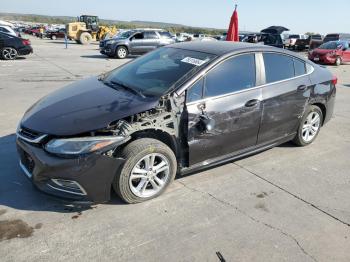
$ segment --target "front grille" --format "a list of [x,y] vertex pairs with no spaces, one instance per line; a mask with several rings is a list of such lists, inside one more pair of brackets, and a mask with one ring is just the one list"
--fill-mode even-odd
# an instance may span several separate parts
[[22,127],[21,127],[18,132],[21,136],[25,137],[31,140],[34,140],[41,136],[42,134],[39,133],[29,129]]
[[17,131],[17,137],[19,137],[21,139],[30,143],[37,144],[41,143],[47,136],[46,134],[43,134],[29,129],[24,127],[20,127]]

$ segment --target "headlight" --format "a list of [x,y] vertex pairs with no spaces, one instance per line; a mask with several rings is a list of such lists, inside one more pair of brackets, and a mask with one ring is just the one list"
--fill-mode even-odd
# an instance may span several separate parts
[[106,42],[106,45],[112,45],[118,41],[115,40],[110,40]]
[[70,155],[74,155],[85,154],[104,149],[110,146],[117,146],[126,142],[128,138],[120,136],[114,136],[108,137],[102,136],[100,137],[84,137],[78,138],[58,139],[54,139],[50,141],[46,144],[45,149],[49,152],[55,154]]

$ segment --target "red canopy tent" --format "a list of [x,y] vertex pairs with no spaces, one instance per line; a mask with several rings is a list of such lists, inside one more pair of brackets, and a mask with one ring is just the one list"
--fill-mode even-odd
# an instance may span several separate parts
[[239,40],[238,22],[238,18],[237,5],[235,5],[235,9],[231,18],[231,19],[227,35],[226,41],[231,41],[238,42]]

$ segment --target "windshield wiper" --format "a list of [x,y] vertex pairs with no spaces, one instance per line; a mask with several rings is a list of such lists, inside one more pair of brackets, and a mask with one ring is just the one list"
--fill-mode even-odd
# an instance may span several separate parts
[[105,84],[113,87],[113,89],[116,85],[127,90],[144,98],[146,97],[141,91],[134,88],[123,83],[118,81],[119,82],[115,81],[110,81],[108,82],[104,82]]

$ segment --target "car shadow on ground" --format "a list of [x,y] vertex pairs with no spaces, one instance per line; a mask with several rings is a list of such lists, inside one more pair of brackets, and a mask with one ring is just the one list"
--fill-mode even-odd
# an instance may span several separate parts
[[[114,57],[109,57],[104,55],[100,55],[96,54],[98,55],[83,55],[79,57],[84,58],[95,58],[99,59],[112,60],[118,60],[118,59]],[[140,56],[136,55],[130,55],[125,58],[127,59],[134,59]]]
[[108,60],[113,59],[115,59],[107,56],[101,55],[83,55],[79,57],[84,58],[94,58]]
[[[81,212],[95,207],[92,205],[81,203],[73,203],[67,200],[63,200],[51,196],[41,192],[34,187],[29,180],[23,173],[19,166],[19,161],[16,150],[15,139],[16,139],[15,134],[0,137],[0,177],[1,181],[0,186],[0,205],[18,210],[37,211],[46,211],[60,213],[66,213]],[[117,205],[125,205],[114,193],[112,193],[112,200],[106,204]]]

